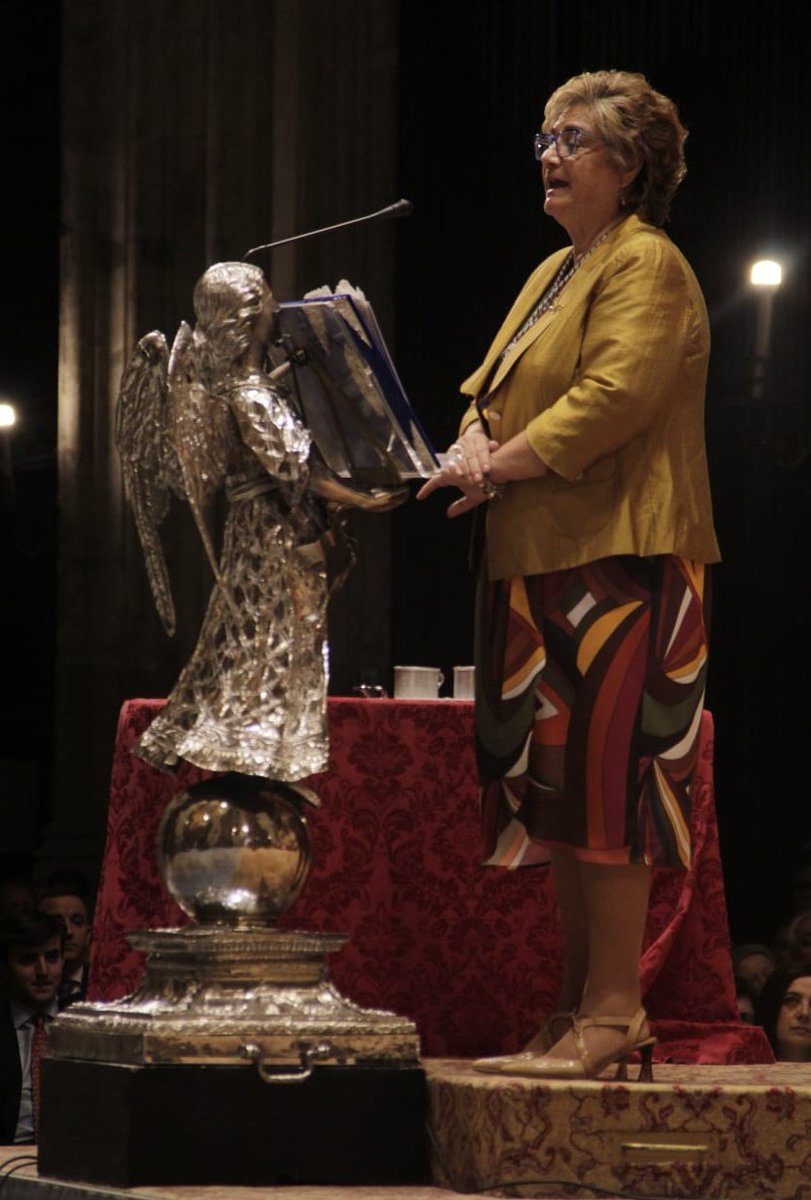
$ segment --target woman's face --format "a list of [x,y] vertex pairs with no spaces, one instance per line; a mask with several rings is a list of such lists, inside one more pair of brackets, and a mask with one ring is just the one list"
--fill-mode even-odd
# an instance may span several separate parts
[[776,1041],[778,1049],[778,1058],[782,1061],[811,1061],[811,976],[802,976],[793,980],[785,994],[776,1025]]
[[583,105],[575,105],[564,111],[552,125],[550,132],[558,136],[569,130],[580,130],[579,144],[571,155],[561,156],[556,145],[550,146],[542,155],[541,166],[544,191],[544,211],[558,221],[572,237],[577,251],[580,240],[580,253],[589,247],[587,243],[621,214],[620,193],[636,175],[636,167],[629,170],[619,167],[610,156],[607,147],[597,133],[588,108]]

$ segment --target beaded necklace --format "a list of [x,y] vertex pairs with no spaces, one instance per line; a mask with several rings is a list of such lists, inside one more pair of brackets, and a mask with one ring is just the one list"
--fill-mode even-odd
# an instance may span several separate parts
[[614,222],[605,229],[582,255],[575,257],[573,249],[567,256],[544,294],[502,353],[501,358],[505,358],[528,330],[532,328],[545,312],[556,307],[556,299],[563,288],[580,267],[616,227],[619,222]]

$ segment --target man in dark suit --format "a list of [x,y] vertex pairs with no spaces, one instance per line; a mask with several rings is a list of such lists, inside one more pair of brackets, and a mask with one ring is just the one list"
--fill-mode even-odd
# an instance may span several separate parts
[[0,1144],[30,1143],[36,1140],[39,1058],[47,1038],[47,1024],[58,1012],[57,995],[62,976],[64,928],[58,917],[36,912],[20,912],[6,915],[0,923]]
[[86,994],[91,927],[85,893],[77,885],[56,880],[47,883],[40,893],[37,903],[38,910],[60,918],[63,922],[65,929],[63,976],[58,997],[60,1010],[75,1001],[84,999]]

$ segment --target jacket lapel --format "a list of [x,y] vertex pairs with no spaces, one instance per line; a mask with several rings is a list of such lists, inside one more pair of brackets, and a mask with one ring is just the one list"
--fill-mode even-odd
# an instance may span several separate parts
[[[560,311],[579,305],[590,285],[591,276],[604,257],[622,237],[636,231],[640,224],[636,215],[631,215],[615,229],[574,274],[551,306],[522,337],[507,357],[499,361],[499,357],[523,322],[538,302],[564,260],[567,251],[554,255],[547,265],[549,269],[539,273],[537,279],[533,280],[532,298],[527,305],[521,304],[520,320],[516,318],[517,304],[500,331],[480,372],[481,377],[480,388],[486,388],[479,398],[484,399],[495,391],[527,350],[537,341]],[[489,380],[486,368],[491,370],[496,366]]]
[[568,250],[563,250],[554,255],[541,266],[526,284],[494,339],[481,366],[462,384],[461,389],[465,394],[479,397],[492,391],[494,374],[500,374],[499,358],[514,335],[533,310],[556,273]]
[[[491,394],[501,383],[524,353],[541,335],[555,317],[558,307],[556,302],[551,308],[544,312],[534,324],[523,335],[512,349],[509,354],[500,360],[489,384],[486,395]],[[505,345],[509,344],[509,337]]]

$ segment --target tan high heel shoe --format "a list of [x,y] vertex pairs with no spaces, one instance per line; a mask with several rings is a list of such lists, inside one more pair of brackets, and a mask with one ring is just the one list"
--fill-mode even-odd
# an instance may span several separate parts
[[575,1014],[571,1011],[559,1010],[550,1015],[544,1024],[523,1048],[522,1053],[541,1054],[545,1053],[553,1047],[570,1029]]
[[473,1061],[472,1065],[475,1070],[493,1073],[516,1074],[514,1065],[524,1062],[534,1061],[543,1055],[569,1031],[575,1016],[574,1012],[558,1011],[550,1015],[545,1023],[520,1052],[513,1055],[483,1058]]
[[[639,1052],[642,1060],[637,1082],[653,1082],[652,1054],[656,1039],[651,1036],[641,1038],[640,1034],[646,1019],[645,1008],[641,1008],[630,1018],[615,1016],[593,1017],[580,1017],[575,1014],[571,1015],[571,1026],[578,1058],[571,1059],[554,1058],[527,1052],[517,1055],[475,1060],[473,1069],[484,1072],[533,1078],[583,1080],[596,1078],[610,1065],[617,1063],[615,1080],[628,1081],[627,1062],[631,1054]],[[622,1044],[607,1054],[597,1055],[589,1050],[584,1035],[591,1028],[625,1029],[625,1035]]]

